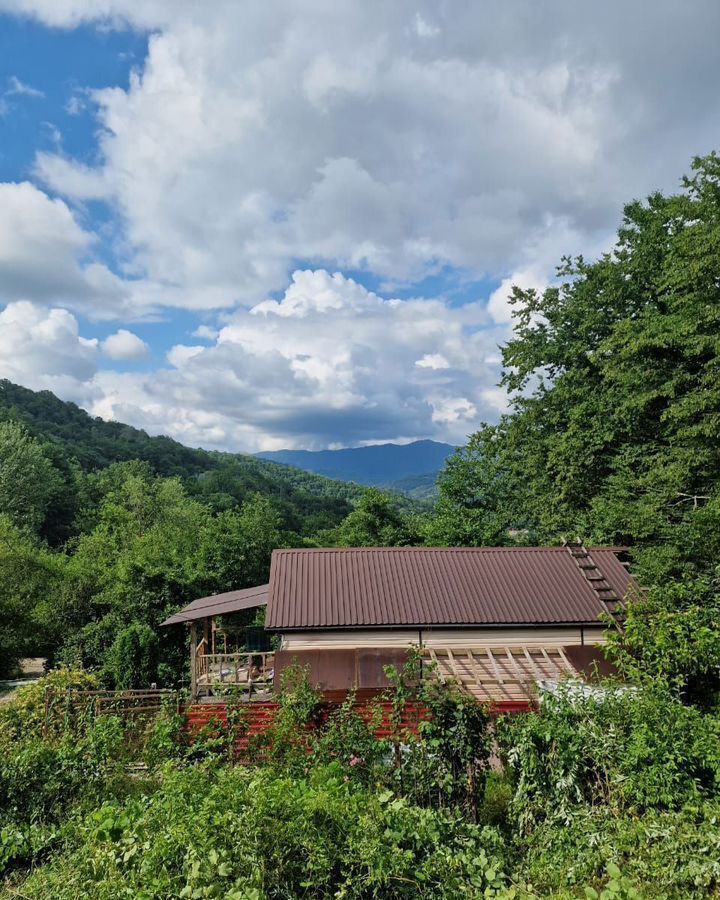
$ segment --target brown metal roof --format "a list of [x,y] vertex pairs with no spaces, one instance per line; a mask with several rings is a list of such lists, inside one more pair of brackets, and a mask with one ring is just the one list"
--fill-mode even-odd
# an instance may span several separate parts
[[269,584],[255,587],[227,592],[197,599],[182,610],[165,620],[162,625],[178,624],[208,617],[227,614],[268,604]]
[[[275,550],[272,558],[266,628],[281,630],[312,628],[443,625],[572,624],[596,622],[606,608],[567,548],[513,548],[384,548]],[[594,564],[617,594],[624,597],[631,578],[612,548],[591,549]]]

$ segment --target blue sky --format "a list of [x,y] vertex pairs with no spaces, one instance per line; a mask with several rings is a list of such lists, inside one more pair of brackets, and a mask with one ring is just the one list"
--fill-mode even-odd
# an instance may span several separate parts
[[564,253],[596,255],[611,245],[624,202],[654,189],[674,190],[693,155],[708,152],[720,144],[719,59],[720,7],[711,0],[698,0],[692,18],[675,2],[612,1],[597,9],[560,0],[544,5],[458,2],[451,8],[425,0],[389,4],[336,0],[300,10],[294,2],[198,4],[190,0],[0,0],[0,376],[73,400],[91,411],[199,446],[248,451],[286,447],[316,448],[429,437],[460,443],[484,421],[495,421],[508,402],[499,387],[500,346],[512,336],[507,296],[512,284],[543,290]]
[[[120,32],[101,30],[89,25],[69,30],[49,29],[36,21],[0,14],[0,85],[4,98],[5,113],[0,121],[0,178],[5,181],[25,179],[31,175],[36,152],[40,149],[54,151],[60,138],[64,150],[75,158],[90,163],[94,161],[97,151],[95,136],[98,126],[87,103],[85,92],[89,89],[116,86],[127,87],[131,68],[142,64],[147,51],[147,38],[145,34],[127,30]],[[18,93],[15,85],[17,81],[36,94]]]

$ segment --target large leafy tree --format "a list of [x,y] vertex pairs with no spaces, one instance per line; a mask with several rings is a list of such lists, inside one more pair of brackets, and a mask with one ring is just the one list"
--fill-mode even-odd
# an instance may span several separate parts
[[0,677],[12,673],[21,657],[43,655],[47,645],[47,631],[40,626],[37,610],[47,597],[55,595],[62,586],[65,560],[63,556],[49,552],[32,534],[14,525],[8,516],[0,514]]
[[[200,596],[267,581],[272,549],[284,542],[279,515],[269,500],[253,496],[241,508],[214,515],[207,506],[189,497],[178,479],[157,478],[143,463],[123,463],[92,478],[90,496],[96,500],[84,512],[85,531],[71,549],[62,591],[43,606],[46,621],[53,627],[56,642],[66,660],[103,668],[111,682],[125,684],[118,661],[129,658],[131,648],[146,648],[148,629],[156,630],[160,645],[149,655],[157,658],[159,679],[166,684],[175,680],[186,661],[185,636],[182,629],[158,629],[159,623],[171,613]],[[147,671],[145,662],[137,670]]]
[[559,271],[558,284],[543,291],[513,289],[515,334],[503,350],[504,384],[512,396],[511,411],[497,426],[483,428],[449,466],[441,483],[440,528],[463,542],[492,542],[514,530],[533,541],[556,541],[563,535],[581,534],[586,540],[628,544],[646,552],[641,554],[653,576],[709,573],[720,556],[720,187],[720,158],[714,154],[694,161],[692,175],[684,179],[681,192],[671,196],[658,195],[627,205],[615,247],[596,262],[566,259]]
[[0,422],[0,513],[7,515],[14,524],[37,533],[41,532],[53,504],[61,495],[63,484],[61,476],[39,441],[32,437],[24,426],[12,421]]
[[410,521],[404,517],[393,498],[389,495],[375,488],[370,488],[363,494],[356,507],[334,531],[321,534],[321,542],[340,547],[392,546],[408,545],[417,542],[417,536]]

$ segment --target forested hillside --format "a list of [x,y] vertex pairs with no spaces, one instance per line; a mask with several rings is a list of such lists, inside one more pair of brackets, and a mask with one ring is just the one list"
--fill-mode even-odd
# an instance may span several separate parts
[[170,635],[156,626],[166,615],[199,596],[261,583],[267,579],[271,552],[275,547],[307,544],[406,543],[416,539],[395,499],[380,493],[248,456],[206,452],[121,424],[93,418],[73,404],[62,402],[49,392],[36,393],[3,380],[0,384],[0,676],[8,674],[22,656],[45,656],[51,663],[64,662],[97,668],[108,685],[121,685],[127,671],[143,672],[144,681],[172,685],[183,679],[187,661],[182,634]]
[[188,492],[217,510],[232,508],[254,492],[273,500],[288,529],[305,534],[340,523],[363,491],[353,485],[329,480],[288,466],[281,466],[248,455],[213,452],[187,447],[168,437],[154,436],[125,424],[92,417],[75,404],[61,401],[49,391],[35,392],[5,380],[0,380],[0,421],[15,421],[24,424],[30,434],[40,439],[55,465],[66,469],[69,461],[75,462],[84,473],[95,472],[114,463],[136,460],[146,461],[158,476],[181,478]]

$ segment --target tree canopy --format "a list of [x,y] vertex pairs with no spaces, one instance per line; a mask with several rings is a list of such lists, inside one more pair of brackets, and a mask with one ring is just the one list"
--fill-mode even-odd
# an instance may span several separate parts
[[582,535],[585,541],[633,546],[667,574],[708,572],[718,562],[720,541],[720,158],[714,154],[694,161],[691,177],[683,179],[681,192],[668,197],[658,193],[627,205],[615,246],[595,262],[566,258],[558,270],[557,283],[544,291],[512,289],[514,335],[503,349],[503,384],[511,394],[510,410],[497,425],[484,426],[450,461],[442,480],[437,537],[464,543],[506,541],[509,534],[533,542],[555,542],[563,536]]

